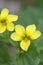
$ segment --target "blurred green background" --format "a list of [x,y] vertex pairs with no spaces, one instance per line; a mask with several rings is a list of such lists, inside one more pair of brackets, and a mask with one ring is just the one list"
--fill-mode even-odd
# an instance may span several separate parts
[[[16,24],[14,25],[19,24],[21,24],[25,26],[26,27],[28,25],[32,24],[36,24],[38,30],[39,29],[40,30],[42,34],[40,38],[32,42],[32,43],[28,52],[27,54],[25,51],[25,53],[21,55],[19,59],[16,59],[15,56],[16,51],[14,47],[15,46],[16,46],[18,45],[14,42],[10,40],[9,39],[9,32],[2,33],[4,34],[2,36],[0,33],[0,65],[43,65],[43,0],[0,0],[0,10],[4,9],[2,8],[7,8],[10,10],[10,14],[11,13],[15,14],[14,13],[18,15],[19,17],[18,21],[14,23]],[[6,41],[3,41],[4,38]],[[7,39],[6,37],[7,35]]]

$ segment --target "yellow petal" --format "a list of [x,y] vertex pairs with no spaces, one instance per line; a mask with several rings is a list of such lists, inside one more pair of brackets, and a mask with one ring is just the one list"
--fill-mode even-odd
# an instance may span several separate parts
[[33,40],[39,38],[41,36],[41,32],[37,30],[29,37]]
[[7,30],[12,31],[14,31],[14,24],[12,23],[8,23],[7,26]]
[[24,36],[25,30],[25,29],[21,24],[20,26],[19,24],[15,26],[15,31],[16,31],[18,35],[23,36]]
[[6,26],[5,26],[0,23],[0,33],[1,33],[5,32],[6,28]]
[[27,36],[30,36],[34,31],[35,33],[36,28],[35,24],[33,24],[26,27],[26,32]]
[[4,8],[1,13],[1,17],[4,18],[6,18],[9,12],[10,11],[6,8]]
[[15,41],[19,41],[23,39],[15,32],[13,33],[12,33],[10,37],[11,37],[11,39]]
[[20,45],[21,49],[24,49],[22,50],[27,51],[30,46],[30,40],[27,40],[25,39],[21,41]]
[[18,20],[18,16],[16,15],[8,15],[7,19],[9,22],[13,22]]

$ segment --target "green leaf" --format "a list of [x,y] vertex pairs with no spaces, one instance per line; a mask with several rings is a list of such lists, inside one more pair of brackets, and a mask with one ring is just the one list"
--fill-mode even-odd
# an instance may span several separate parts
[[43,61],[43,50],[40,51],[40,57],[42,63]]
[[5,44],[5,42],[0,41],[0,63],[5,64],[5,63],[9,63],[10,57],[8,53],[8,48]]
[[38,53],[36,48],[33,43],[32,45],[31,43],[30,50],[29,48],[28,52],[24,52],[17,57],[18,56],[11,57],[11,61],[10,65],[38,65],[40,61],[39,57],[39,53]]

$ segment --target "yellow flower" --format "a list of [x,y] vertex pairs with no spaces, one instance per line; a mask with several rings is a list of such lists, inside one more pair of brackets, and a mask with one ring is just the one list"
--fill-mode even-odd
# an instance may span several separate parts
[[13,31],[14,30],[14,26],[13,22],[17,20],[18,18],[18,16],[16,15],[9,14],[9,10],[6,8],[5,8],[1,11],[0,18],[0,33],[3,33],[6,29],[10,31]]
[[30,46],[30,39],[33,40],[38,39],[36,38],[40,37],[41,33],[40,31],[36,30],[36,28],[35,24],[33,24],[28,26],[27,25],[26,29],[21,25],[16,25],[15,28],[15,33],[14,31],[11,35],[11,39],[15,41],[22,41],[20,43],[20,47],[25,51],[27,51]]

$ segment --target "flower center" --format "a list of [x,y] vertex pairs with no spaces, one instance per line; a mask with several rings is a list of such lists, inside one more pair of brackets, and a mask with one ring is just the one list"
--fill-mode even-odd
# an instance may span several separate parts
[[7,25],[6,20],[5,18],[4,20],[2,20],[0,21],[3,25]]
[[22,38],[24,39],[27,38],[25,39],[30,39],[30,37],[29,37],[25,34],[26,35]]

